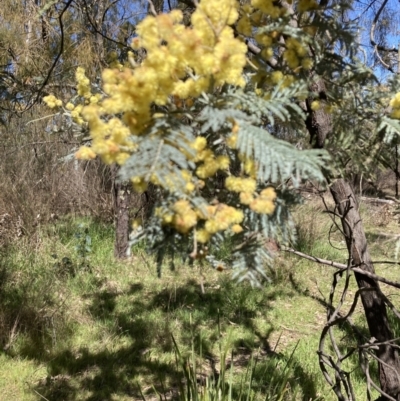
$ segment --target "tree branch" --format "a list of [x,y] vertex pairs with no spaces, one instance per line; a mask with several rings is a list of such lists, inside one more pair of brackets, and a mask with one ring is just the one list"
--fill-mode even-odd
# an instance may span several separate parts
[[284,251],[292,253],[305,259],[309,260],[332,267],[339,270],[343,270],[349,269],[357,273],[368,277],[394,287],[400,289],[400,283],[398,282],[392,281],[385,278],[372,273],[366,271],[356,266],[348,266],[345,264],[323,259],[313,256],[305,254],[296,250],[292,248],[289,248]]
[[376,14],[371,25],[370,32],[370,42],[373,47],[374,47],[374,51],[378,59],[383,66],[391,72],[394,73],[394,71],[391,66],[384,62],[379,53],[379,51],[393,52],[393,51],[397,53],[397,49],[394,48],[390,49],[385,48],[387,47],[382,46],[378,46],[378,45],[375,40],[375,31],[376,25],[382,12],[384,8],[388,2],[388,0],[384,0]]

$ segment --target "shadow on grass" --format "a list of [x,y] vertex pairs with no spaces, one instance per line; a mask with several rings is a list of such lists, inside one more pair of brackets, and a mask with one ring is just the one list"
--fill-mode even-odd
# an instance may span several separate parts
[[[258,348],[262,351],[258,363],[258,368],[254,370],[254,385],[260,391],[277,384],[270,379],[277,380],[277,366],[287,362],[287,357],[274,353],[269,343],[269,337],[273,329],[261,333],[254,323],[254,317],[259,316],[260,311],[271,308],[271,301],[283,295],[281,291],[271,288],[267,291],[253,290],[245,285],[241,287],[227,280],[220,289],[210,289],[203,295],[196,281],[188,280],[184,285],[165,289],[157,293],[146,293],[141,283],[132,283],[129,291],[122,293],[104,290],[88,295],[90,301],[87,309],[92,318],[104,325],[110,338],[120,337],[122,341],[118,347],[104,345],[102,349],[94,351],[84,347],[77,349],[66,349],[46,355],[30,355],[46,364],[48,372],[47,380],[42,380],[33,389],[49,400],[61,400],[109,401],[119,399],[140,399],[141,395],[135,379],[144,376],[151,379],[155,389],[161,393],[166,393],[166,389],[177,388],[183,379],[182,368],[178,363],[163,360],[159,353],[175,353],[172,335],[179,334],[181,343],[194,350],[204,360],[218,361],[219,355],[213,355],[212,345],[219,340],[218,330],[212,331],[210,335],[201,336],[206,322],[216,327],[232,324],[254,334],[256,338],[252,343],[237,337],[232,345],[236,356],[233,363],[244,369],[253,350]],[[294,354],[290,367],[292,386],[298,386],[302,389],[305,399],[316,398],[316,392],[313,378],[308,375]],[[175,333],[170,323],[177,319],[182,319],[180,333]],[[152,352],[156,346],[158,351]]]

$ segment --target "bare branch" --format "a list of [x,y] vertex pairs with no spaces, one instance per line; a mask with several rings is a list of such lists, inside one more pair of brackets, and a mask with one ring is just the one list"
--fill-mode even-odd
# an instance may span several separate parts
[[61,33],[60,46],[59,50],[43,82],[38,91],[35,101],[30,104],[25,110],[29,110],[39,99],[41,95],[43,90],[47,84],[50,79],[51,75],[64,51],[64,31],[63,18],[64,14],[70,6],[73,0],[68,0],[60,14],[58,18],[59,22],[60,30]]
[[375,40],[375,29],[380,16],[384,8],[388,2],[388,0],[384,0],[376,14],[371,25],[370,32],[370,42],[373,47],[374,47],[374,51],[378,59],[383,66],[391,72],[394,73],[394,71],[382,58],[379,53],[379,51],[393,52],[394,50],[397,54],[397,48],[396,50],[393,46],[393,49],[388,49],[382,46],[378,46],[378,45]]
[[[343,271],[349,268],[346,264],[340,263],[320,258],[302,253],[292,248],[285,249],[286,252],[289,252],[306,259],[338,269]],[[359,274],[364,275],[370,278],[381,282],[396,288],[400,288],[400,283],[398,282],[392,281],[385,278],[372,273],[366,271],[356,266],[350,266],[350,270],[351,270]],[[377,263],[382,263],[381,261]]]
[[151,13],[155,16],[157,16],[157,12],[156,11],[153,3],[152,0],[147,0],[148,4],[149,2],[149,6]]

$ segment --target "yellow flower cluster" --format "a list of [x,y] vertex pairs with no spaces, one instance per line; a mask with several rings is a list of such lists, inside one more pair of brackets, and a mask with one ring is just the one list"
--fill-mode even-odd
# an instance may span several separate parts
[[316,100],[312,101],[310,106],[312,110],[316,111],[322,109],[327,113],[330,114],[334,113],[337,108],[337,105],[335,104],[328,104],[319,100]]
[[272,47],[271,47],[274,41],[274,39],[270,34],[262,33],[257,33],[254,37],[254,38],[258,44],[262,47],[261,54],[261,55],[264,59],[268,59],[272,57],[273,55],[273,51]]
[[235,224],[239,224],[243,221],[244,217],[243,212],[240,210],[222,203],[216,205],[211,205],[207,206],[208,218],[206,221],[204,226],[204,230],[211,235],[217,233],[218,231],[222,231],[226,230]]
[[196,162],[200,163],[196,171],[197,176],[203,179],[211,177],[219,170],[224,170],[228,168],[230,161],[228,156],[222,155],[216,156],[211,149],[207,148],[207,142],[206,138],[198,136],[195,140],[190,146],[196,151],[196,155],[193,157],[187,157]]
[[390,105],[392,108],[391,117],[396,119],[400,119],[400,93],[397,93],[393,99],[391,99],[390,104]]
[[242,16],[237,23],[236,28],[239,33],[245,36],[251,36],[252,34],[253,27],[251,23],[251,21],[248,15],[246,14]]
[[130,130],[119,118],[115,117],[107,121],[102,120],[99,116],[98,111],[98,106],[95,104],[91,104],[83,109],[82,114],[83,118],[88,122],[91,130],[92,144],[92,148],[95,153],[99,155],[106,164],[110,164],[114,162],[122,165],[136,148],[130,139]]
[[196,230],[196,238],[198,242],[203,243],[208,242],[212,235],[220,231],[231,229],[234,233],[238,233],[242,231],[240,224],[243,220],[244,216],[241,210],[222,203],[215,205],[207,205],[202,210],[193,208],[187,200],[177,200],[172,206],[170,210],[160,208],[156,210],[156,215],[161,217],[163,224],[171,225],[179,232],[183,234],[187,233],[199,223],[199,221],[204,221],[204,227]]
[[190,146],[197,151],[197,153],[194,159],[195,162],[201,162],[196,171],[197,176],[203,179],[211,177],[219,170],[223,170],[229,168],[229,157],[223,155],[217,156],[213,153],[211,149],[206,148],[207,143],[205,137],[197,137],[195,142]]
[[[283,88],[289,87],[291,85],[296,81],[296,76],[291,74],[285,74],[281,71],[277,70],[278,71],[268,72],[261,70],[251,78],[256,87],[255,92],[258,96],[263,98],[267,100],[270,99],[271,89],[276,87],[278,85]],[[300,100],[304,100],[304,98],[297,97]]]
[[196,161],[202,161],[203,163],[199,165],[196,171],[197,176],[202,179],[208,178],[214,176],[218,170],[223,170],[229,168],[229,157],[224,155],[216,156],[214,154],[210,149],[205,149],[199,153],[195,160]]
[[[78,104],[75,108],[73,104],[72,106],[73,108],[70,113],[72,118],[77,124],[82,125],[85,123],[83,119],[81,114],[84,106],[82,104]],[[69,109],[66,106],[67,110],[70,110],[71,106],[70,107],[71,103],[68,103]]]
[[54,108],[63,106],[62,105],[62,101],[54,96],[55,95],[50,94],[50,95],[43,97],[43,100],[49,108]]
[[255,192],[256,188],[256,181],[252,178],[244,178],[232,176],[228,176],[225,182],[225,188],[233,192],[246,192],[251,193]]
[[125,113],[125,119],[133,133],[139,133],[150,119],[150,106],[153,102],[160,105],[166,104],[170,95],[174,95],[183,100],[191,96],[196,97],[209,88],[212,76],[216,86],[226,83],[243,86],[242,70],[246,62],[246,46],[234,38],[233,31],[228,25],[234,23],[238,16],[236,3],[232,0],[203,0],[192,16],[192,28],[185,27],[182,23],[182,13],[178,10],[155,17],[151,16],[145,18],[137,27],[138,38],[135,38],[132,45],[135,50],[144,46],[148,55],[141,65],[134,69],[121,72],[114,70],[107,70],[103,73],[104,89],[110,98],[103,102],[103,106],[106,111],[113,114],[117,112]]
[[199,152],[203,151],[206,147],[207,145],[207,141],[205,137],[198,136],[195,140],[191,145],[191,149],[192,147],[195,151]]
[[173,209],[175,213],[172,219],[172,223],[177,231],[184,234],[186,233],[193,227],[197,224],[198,217],[196,212],[192,208],[187,200],[179,200],[174,204]]
[[255,180],[257,176],[257,166],[253,158],[246,158],[243,154],[239,154],[239,158],[242,163],[242,167],[245,173]]
[[[102,75],[104,91],[108,97],[97,104],[93,102],[89,82],[83,69],[77,69],[78,94],[91,102],[76,118],[83,117],[88,123],[93,142],[93,150],[107,163],[123,163],[128,156],[126,152],[134,150],[127,140],[129,135],[141,135],[152,119],[151,104],[165,105],[173,98],[175,104],[180,100],[197,97],[214,86],[228,84],[244,86],[245,82],[242,74],[246,61],[247,46],[235,37],[233,30],[229,25],[234,24],[238,17],[238,5],[236,0],[202,0],[191,17],[192,26],[188,27],[183,24],[183,16],[181,10],[174,10],[168,14],[146,17],[137,27],[136,31],[138,35],[132,42],[132,49],[146,48],[146,57],[140,65],[136,64],[132,57],[133,68],[104,70]],[[205,150],[199,160],[204,163],[198,168],[198,177],[205,178],[214,175],[217,170],[227,168],[229,163],[227,158],[223,156],[216,157]],[[122,115],[118,123],[113,119],[105,123],[104,115]]]
[[251,2],[252,6],[253,6],[269,16],[274,19],[278,18],[286,13],[286,9],[284,7],[280,7],[274,0],[252,0]]
[[301,64],[302,67],[307,70],[311,68],[313,64],[311,59],[307,57],[307,49],[296,39],[291,37],[286,40],[286,49],[283,55],[284,60],[287,62],[288,66],[292,69],[296,69]]
[[148,185],[146,181],[141,177],[138,177],[136,176],[131,178],[131,182],[134,189],[137,193],[142,193],[146,191],[148,187]]
[[275,209],[275,205],[274,201],[276,198],[276,194],[275,190],[271,187],[265,189],[255,198],[251,201],[249,205],[250,209],[251,209],[257,213],[264,214],[272,214]]
[[123,65],[119,62],[118,57],[118,53],[115,51],[110,51],[106,56],[106,61],[109,67],[109,68],[113,68],[122,69],[123,67]]
[[91,160],[95,158],[96,158],[96,154],[93,150],[93,149],[87,146],[83,146],[76,152],[75,157],[78,159],[87,160]]
[[90,88],[90,83],[89,78],[87,78],[85,74],[85,70],[81,67],[78,67],[75,74],[75,78],[77,82],[77,87],[78,95],[84,97],[85,99],[89,99],[92,96]]
[[[160,181],[156,174],[152,174],[150,178],[150,182],[156,186],[160,186],[167,190],[171,192],[184,191],[189,194],[197,188],[201,188],[203,183],[193,177],[191,172],[187,170],[181,170],[178,173],[170,174],[164,179]],[[184,189],[182,187],[182,179],[185,183]]]
[[320,109],[321,107],[321,102],[318,100],[314,100],[313,102],[312,100],[311,106],[310,106],[313,111],[316,111]]
[[254,196],[254,191],[244,191],[240,193],[240,202],[245,205],[249,205],[250,209],[251,209],[257,213],[264,214],[271,214],[274,212],[275,208],[274,200],[276,199],[276,192],[271,186],[261,191],[259,195]]
[[238,134],[240,129],[240,127],[237,121],[232,119],[232,121],[230,121],[232,125],[232,133],[228,138],[227,136],[226,142],[227,146],[233,149],[235,149],[237,145]]

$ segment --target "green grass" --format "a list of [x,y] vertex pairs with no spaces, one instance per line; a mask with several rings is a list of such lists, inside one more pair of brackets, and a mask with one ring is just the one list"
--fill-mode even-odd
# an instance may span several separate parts
[[[113,257],[113,231],[110,226],[88,219],[73,220],[65,218],[51,225],[40,228],[35,239],[22,239],[0,253],[0,346],[0,400],[122,401],[136,399],[176,398],[192,383],[204,399],[212,399],[212,394],[222,385],[228,399],[239,400],[243,392],[249,399],[316,400],[335,400],[334,396],[321,375],[316,352],[321,329],[325,321],[325,305],[332,279],[331,268],[313,264],[289,254],[277,256],[274,281],[260,289],[254,289],[245,284],[238,285],[231,281],[229,271],[218,272],[210,268],[203,268],[205,295],[200,290],[201,273],[198,268],[176,263],[176,271],[163,268],[163,278],[157,278],[155,263],[139,245],[128,262],[116,262]],[[299,250],[317,256],[346,263],[346,253],[338,233],[331,233],[331,247],[327,241],[329,218],[314,201],[300,207],[296,213],[299,230]],[[90,237],[90,253],[84,257],[79,249],[83,237],[77,238],[76,232],[83,233],[85,226]],[[360,374],[355,370],[353,374],[358,399],[365,399],[365,388]],[[382,239],[374,237],[373,259],[384,257]],[[345,327],[335,330],[345,348],[352,344]],[[398,274],[398,267],[378,267],[379,271],[394,277]],[[371,237],[376,236],[375,224],[366,219],[367,233]],[[363,328],[362,312],[358,310],[355,318],[358,325]],[[351,359],[346,367],[350,370],[356,369],[356,359]],[[218,383],[214,372],[224,372],[224,379]],[[197,378],[193,381],[188,380],[189,373]],[[391,289],[393,303],[397,299]],[[350,291],[354,292],[356,288],[353,282]]]

